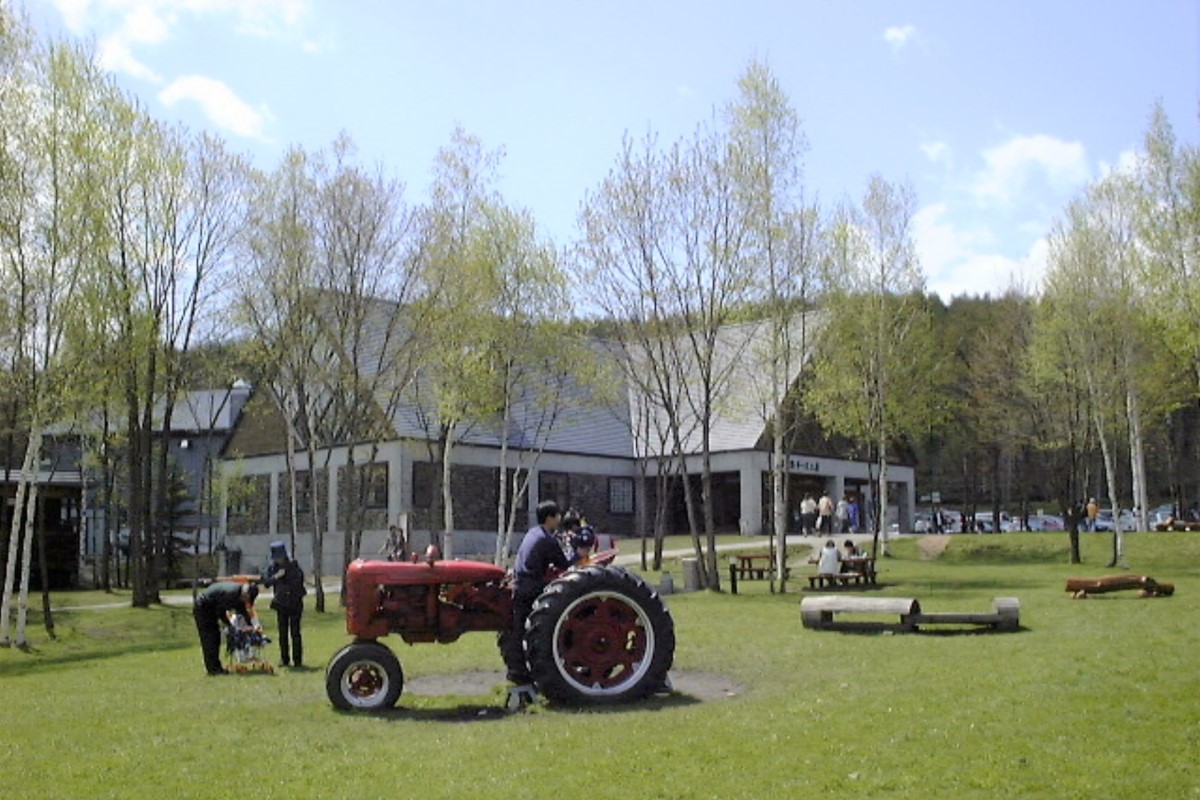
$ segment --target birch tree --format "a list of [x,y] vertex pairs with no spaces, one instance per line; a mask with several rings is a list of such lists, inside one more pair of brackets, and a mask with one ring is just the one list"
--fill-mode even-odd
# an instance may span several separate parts
[[[0,609],[0,644],[25,646],[29,587],[40,486],[38,480],[44,428],[71,408],[70,379],[75,359],[83,355],[64,345],[69,322],[79,313],[82,279],[87,263],[87,167],[83,157],[97,129],[88,112],[94,90],[104,82],[83,49],[63,44],[35,45],[27,32],[19,31],[6,9],[0,9],[0,56],[6,69],[0,76],[0,242],[0,284],[8,288],[7,317],[13,328],[7,342],[17,401],[23,406],[25,450],[14,503]],[[54,626],[47,601],[43,603],[46,630],[52,635]],[[10,631],[13,594],[17,592],[15,636]],[[20,575],[15,572],[19,557]]]
[[[874,551],[879,552],[887,508],[889,447],[893,439],[907,434],[918,435],[927,428],[936,377],[932,356],[933,340],[928,307],[923,296],[924,279],[912,239],[911,225],[916,199],[910,186],[890,184],[878,175],[871,177],[860,209],[847,205],[838,210],[830,227],[826,268],[831,291],[826,302],[827,323],[822,328],[819,349],[804,399],[825,430],[865,442],[877,467],[874,507]],[[888,555],[886,532],[882,537],[882,554]]]
[[763,309],[765,345],[756,345],[750,355],[767,368],[754,376],[753,396],[760,417],[771,433],[772,534],[776,556],[775,572],[782,592],[786,587],[787,477],[786,441],[793,430],[795,415],[787,413],[787,399],[807,354],[810,318],[805,312],[819,291],[818,258],[819,212],[804,199],[802,158],[807,149],[798,114],[768,67],[760,62],[752,62],[739,79],[740,96],[726,108],[731,142],[729,153],[747,226],[744,248],[757,282],[752,293]]

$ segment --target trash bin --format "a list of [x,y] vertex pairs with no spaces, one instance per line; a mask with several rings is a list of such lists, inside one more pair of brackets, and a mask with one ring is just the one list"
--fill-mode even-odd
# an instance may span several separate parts
[[661,580],[659,588],[659,593],[663,595],[673,594],[674,590],[673,578],[669,572],[663,572],[661,575]]
[[684,585],[684,591],[697,591],[701,589],[700,571],[698,561],[695,557],[689,558],[684,557],[681,561]]

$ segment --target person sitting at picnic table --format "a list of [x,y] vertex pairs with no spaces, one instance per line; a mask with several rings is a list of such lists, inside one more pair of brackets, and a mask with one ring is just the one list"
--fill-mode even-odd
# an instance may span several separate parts
[[837,575],[840,571],[840,564],[842,557],[833,539],[828,539],[818,557],[818,574],[823,575]]
[[846,539],[843,545],[842,568],[842,572],[850,572],[859,569],[858,565],[848,563],[853,559],[860,559],[864,557],[865,553],[855,545],[854,541],[850,539]]

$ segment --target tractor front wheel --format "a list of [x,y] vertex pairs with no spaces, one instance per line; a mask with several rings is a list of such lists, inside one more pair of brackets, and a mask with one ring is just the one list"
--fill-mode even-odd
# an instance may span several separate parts
[[399,661],[387,647],[376,642],[356,642],[342,648],[332,658],[326,671],[326,688],[328,697],[335,707],[347,711],[377,711],[392,707],[400,697],[403,687],[403,674]]
[[527,660],[538,688],[548,699],[571,703],[615,703],[642,698],[668,685],[667,674],[672,664],[675,644],[673,622],[660,596],[639,577],[618,567],[594,566],[571,572],[552,582],[537,600],[526,624],[525,641]]

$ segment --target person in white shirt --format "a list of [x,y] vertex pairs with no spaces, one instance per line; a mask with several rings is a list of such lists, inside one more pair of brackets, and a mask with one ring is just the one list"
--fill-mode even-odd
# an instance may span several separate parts
[[806,536],[814,533],[815,529],[817,514],[817,503],[811,494],[805,496],[800,505],[801,524],[802,534]]
[[817,573],[823,575],[837,575],[840,571],[841,554],[834,540],[828,539],[819,556]]

